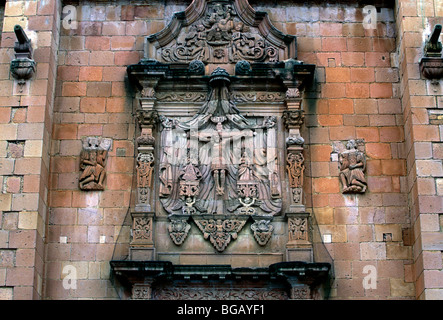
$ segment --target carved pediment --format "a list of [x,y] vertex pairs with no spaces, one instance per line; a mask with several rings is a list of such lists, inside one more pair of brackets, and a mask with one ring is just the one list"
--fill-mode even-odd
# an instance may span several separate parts
[[281,61],[292,58],[296,59],[296,36],[285,35],[274,27],[268,17],[267,13],[255,11],[246,0],[194,0],[185,11],[176,13],[168,26],[161,31],[148,37],[146,52],[147,58],[155,59],[159,61],[180,63],[198,60],[208,63],[235,63],[242,60],[253,62],[272,62]]

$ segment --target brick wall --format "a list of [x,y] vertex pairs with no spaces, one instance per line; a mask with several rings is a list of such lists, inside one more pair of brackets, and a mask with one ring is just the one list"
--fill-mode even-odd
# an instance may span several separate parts
[[443,204],[441,178],[443,174],[442,161],[442,147],[443,135],[441,123],[433,120],[433,113],[442,107],[442,81],[435,85],[428,80],[424,80],[419,71],[419,61],[423,54],[424,41],[437,23],[443,24],[443,6],[441,2],[432,0],[423,2],[407,1],[398,1],[397,10],[397,18],[399,58],[399,67],[401,78],[401,93],[403,112],[405,123],[405,151],[407,163],[408,193],[408,199],[411,215],[411,227],[413,231],[412,241],[414,245],[413,256],[414,263],[412,276],[416,286],[416,297],[420,299],[443,299],[443,277],[442,254],[443,226],[442,222]]
[[[128,238],[130,228],[121,226],[128,212],[133,181],[135,118],[133,114],[133,98],[126,74],[127,65],[138,63],[143,54],[143,37],[161,30],[165,25],[165,17],[170,17],[176,11],[183,11],[186,6],[170,4],[167,8],[161,0],[142,5],[130,5],[123,2],[104,3],[84,2],[80,5],[76,4],[78,29],[61,29],[54,116],[53,144],[51,163],[51,182],[50,203],[51,207],[48,250],[47,298],[115,298],[116,294],[109,280],[109,262],[113,256],[115,244],[119,236]],[[114,139],[107,161],[106,191],[85,192],[78,189],[79,167],[79,156],[81,149],[81,139],[86,136],[100,136]],[[63,290],[61,273],[67,264],[77,267],[77,290]],[[60,243],[60,237],[67,237],[67,243]]]
[[[364,298],[415,298],[412,276],[412,247],[409,239],[410,225],[406,171],[403,118],[399,86],[399,71],[395,57],[396,45],[395,8],[381,4],[378,8],[376,29],[366,29],[363,25],[363,6],[355,4],[320,4],[311,6],[287,4],[279,4],[270,9],[268,4],[263,3],[262,10],[268,11],[278,27],[285,32],[297,35],[299,59],[317,65],[315,84],[306,93],[304,104],[306,119],[304,136],[308,138],[306,151],[308,184],[305,189],[308,194],[307,202],[318,222],[321,234],[332,234],[332,243],[326,245],[334,261],[336,274],[332,292],[333,299]],[[341,191],[337,161],[330,161],[334,143],[344,142],[350,139],[364,139],[367,158],[367,176],[368,189],[364,195],[343,195]],[[366,266],[374,266],[377,271],[377,289],[365,289],[363,285],[364,277],[369,273],[363,271]]]
[[[175,11],[183,11],[189,2],[171,1],[138,2],[134,1],[8,1],[5,8],[0,53],[0,170],[2,185],[0,201],[0,299],[32,299],[118,298],[109,278],[109,262],[113,256],[116,242],[129,240],[129,227],[123,224],[127,217],[133,183],[135,118],[133,114],[133,94],[126,78],[126,66],[138,62],[143,52],[143,37],[161,30]],[[268,12],[275,26],[283,32],[297,35],[299,59],[316,65],[316,81],[305,93],[304,108],[307,115],[302,135],[305,139],[307,206],[318,222],[321,234],[332,234],[332,243],[325,244],[335,263],[335,279],[332,292],[332,299],[366,298],[389,299],[442,298],[442,249],[439,245],[442,233],[442,125],[432,117],[432,111],[443,107],[441,84],[437,89],[421,78],[418,68],[425,37],[435,23],[442,22],[443,8],[438,1],[427,0],[423,8],[414,0],[379,3],[376,29],[363,28],[363,6],[355,3],[319,2],[308,6],[299,2],[249,1],[255,9]],[[364,195],[343,195],[338,177],[338,163],[330,159],[334,144],[357,138],[365,140],[368,189]],[[100,136],[114,139],[108,157],[105,191],[82,192],[78,189],[80,141],[84,136]],[[9,71],[15,37],[11,29],[17,23],[23,26],[33,40],[37,72],[30,84],[29,95],[13,95],[14,86]],[[77,14],[78,29],[62,28],[62,7],[73,4]],[[363,287],[366,266],[374,266],[377,273],[377,288],[368,290]],[[69,272],[68,266],[75,266],[77,289],[64,289],[63,280]]]
[[[2,213],[0,220],[0,297],[6,299],[37,299],[42,297],[43,289],[46,231],[48,207],[47,201],[49,174],[49,154],[51,142],[53,97],[54,92],[56,61],[55,53],[58,47],[58,18],[57,13],[59,7],[57,1],[7,1],[5,5],[0,53],[0,111],[1,115],[0,134],[0,170],[2,186],[0,202]],[[18,93],[9,69],[10,63],[14,56],[13,46],[16,38],[13,29],[16,24],[21,25],[31,40],[34,51],[34,58],[38,66],[35,74],[24,90],[23,94]]]

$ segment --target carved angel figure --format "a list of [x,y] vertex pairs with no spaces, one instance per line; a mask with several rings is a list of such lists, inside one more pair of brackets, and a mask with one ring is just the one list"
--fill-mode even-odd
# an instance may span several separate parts
[[81,173],[79,179],[79,186],[81,190],[104,190],[104,187],[103,183],[105,178],[105,166],[107,154],[111,144],[111,139],[102,139],[95,137],[88,137],[83,140],[83,149],[80,155],[80,165]]
[[347,150],[343,152],[339,155],[339,167],[340,171],[339,175],[343,188],[343,193],[364,193],[367,187],[367,183],[364,174],[366,167],[366,161],[365,156],[362,152],[358,150],[355,140],[350,140],[346,146]]

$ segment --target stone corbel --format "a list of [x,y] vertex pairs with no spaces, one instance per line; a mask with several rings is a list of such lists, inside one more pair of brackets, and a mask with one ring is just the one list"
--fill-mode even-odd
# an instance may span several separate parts
[[288,280],[288,281],[291,287],[290,288],[290,292],[289,296],[291,300],[311,300],[311,291],[309,286],[305,284],[300,284],[297,280],[289,279]]
[[36,64],[32,56],[33,52],[30,39],[27,36],[23,29],[20,25],[15,25],[14,29],[17,39],[14,46],[15,55],[15,59],[11,60],[10,69],[12,76],[16,79],[18,87],[18,94],[25,94],[24,89],[27,80],[31,78],[35,72]]
[[148,279],[145,279],[144,283],[138,283],[133,285],[132,290],[132,295],[131,299],[134,300],[151,300],[152,296],[152,284],[154,279]]
[[425,46],[424,51],[425,56],[420,60],[419,64],[420,70],[423,76],[427,79],[431,80],[433,84],[438,84],[438,80],[443,79],[443,65],[442,48],[442,44],[439,40],[439,37],[442,30],[442,25],[437,24],[429,38],[426,42]]

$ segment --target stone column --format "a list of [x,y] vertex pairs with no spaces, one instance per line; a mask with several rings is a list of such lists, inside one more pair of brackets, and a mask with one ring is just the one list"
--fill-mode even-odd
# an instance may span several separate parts
[[303,186],[305,165],[304,162],[303,148],[304,140],[300,133],[301,127],[304,122],[304,115],[301,106],[302,99],[299,88],[297,83],[287,83],[286,103],[288,110],[284,112],[283,117],[285,125],[288,131],[288,137],[286,140],[286,168],[288,177],[290,194],[288,196],[290,203],[286,216],[288,220],[288,242],[286,246],[286,261],[300,261],[313,262],[312,244],[309,238],[309,213],[306,213],[304,202]]
[[155,139],[153,135],[153,131],[158,118],[157,113],[154,109],[156,100],[155,97],[155,87],[158,80],[152,81],[146,81],[142,82],[143,88],[140,93],[137,115],[138,123],[140,127],[140,134],[136,140],[137,150],[136,160],[137,194],[135,208],[132,214],[133,221],[132,232],[132,240],[130,246],[130,260],[156,260],[153,234],[154,230],[154,212],[152,208],[152,193],[154,186],[153,179],[155,160]]

